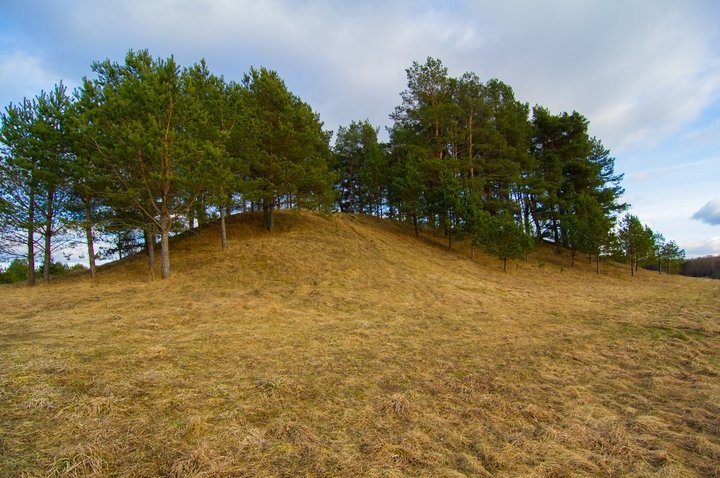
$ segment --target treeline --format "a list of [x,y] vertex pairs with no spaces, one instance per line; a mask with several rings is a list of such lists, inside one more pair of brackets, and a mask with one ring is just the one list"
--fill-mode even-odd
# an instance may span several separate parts
[[[0,284],[7,284],[21,282],[27,279],[28,271],[28,264],[26,260],[22,259],[14,259],[5,270],[0,267]],[[79,264],[69,265],[59,262],[50,264],[49,273],[51,277],[65,275],[71,272],[84,271],[85,267]],[[44,274],[44,263],[34,272],[37,274]]]
[[720,256],[707,256],[689,260],[682,265],[681,272],[684,275],[695,277],[705,277],[717,279],[720,279]]
[[[84,232],[90,275],[95,276],[95,236],[113,237],[119,254],[143,243],[151,267],[155,260],[154,245],[159,237],[163,278],[170,276],[169,235],[219,218],[221,247],[227,247],[224,218],[232,211],[262,210],[264,227],[273,230],[275,209],[294,207],[334,209],[410,221],[419,235],[422,226],[443,231],[450,247],[455,239],[467,239],[473,249],[480,247],[505,260],[524,257],[537,241],[545,239],[570,251],[572,264],[580,253],[599,261],[609,256],[629,261],[632,270],[660,259],[664,249],[675,262],[680,251],[628,214],[618,226],[616,217],[628,207],[620,201],[622,175],[614,173],[614,159],[598,139],[588,136],[588,121],[577,112],[557,114],[517,101],[511,87],[495,79],[484,83],[472,72],[453,79],[439,60],[430,58],[423,64],[415,63],[407,70],[408,86],[393,114],[388,143],[378,142],[378,130],[365,120],[338,129],[334,145],[313,108],[289,91],[277,73],[263,68],[251,70],[237,83],[212,74],[204,61],[183,69],[172,59],[155,59],[147,51],[129,52],[122,64],[108,60],[93,63],[94,78],[84,78],[81,86],[69,94],[61,83],[53,91],[5,108],[1,124],[0,193],[1,253],[22,255],[27,264],[28,284],[35,284],[36,256],[42,256],[42,264],[52,264],[52,254],[70,232]],[[42,268],[48,282],[51,268]]]

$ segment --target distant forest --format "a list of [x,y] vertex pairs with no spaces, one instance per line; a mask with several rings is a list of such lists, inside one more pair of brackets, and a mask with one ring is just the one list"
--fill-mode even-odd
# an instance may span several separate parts
[[622,174],[614,172],[614,159],[599,139],[588,135],[589,121],[578,112],[553,114],[546,108],[516,101],[512,87],[494,78],[483,83],[472,71],[452,78],[440,60],[430,58],[407,69],[407,84],[393,113],[388,143],[378,141],[379,130],[367,120],[354,121],[333,133],[325,130],[317,112],[290,90],[274,70],[252,68],[238,83],[213,74],[204,61],[182,68],[172,58],[154,59],[148,51],[129,51],[123,63],[106,60],[92,64],[94,76],[70,93],[61,82],[51,91],[6,107],[0,124],[0,254],[24,261],[28,284],[34,284],[36,269],[49,281],[51,267],[36,267],[36,262],[53,265],[53,256],[71,240],[86,242],[89,273],[94,276],[98,237],[117,245],[110,251],[121,255],[145,249],[150,267],[155,261],[155,245],[159,238],[162,278],[170,277],[170,236],[213,220],[220,224],[219,247],[226,248],[225,216],[240,211],[262,211],[264,228],[274,230],[274,211],[280,208],[303,208],[368,214],[409,222],[418,236],[424,227],[445,235],[449,248],[457,240],[466,240],[473,255],[477,247],[506,261],[523,258],[536,243],[545,239],[568,251],[571,266],[579,254],[595,259],[598,268],[603,257],[626,262],[631,272],[653,263],[663,272],[678,272],[685,251],[626,212],[628,205],[620,202]]
[[707,277],[715,279],[720,279],[720,256],[708,256],[692,259],[682,264],[681,273],[684,275],[695,277]]

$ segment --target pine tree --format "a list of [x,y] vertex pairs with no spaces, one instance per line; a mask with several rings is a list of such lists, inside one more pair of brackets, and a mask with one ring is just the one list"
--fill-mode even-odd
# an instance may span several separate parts
[[[5,239],[17,246],[19,237],[24,235],[26,239],[29,285],[35,285],[36,248],[43,250],[44,264],[52,264],[52,250],[60,246],[54,239],[64,231],[67,225],[66,217],[68,196],[67,184],[69,148],[65,117],[70,106],[65,87],[60,83],[49,93],[43,92],[34,100],[24,100],[21,106],[9,105],[2,117],[2,127],[0,131],[0,141],[3,145],[2,180],[3,218],[1,222],[9,234]],[[43,267],[43,276],[45,283],[50,281],[49,267]],[[42,242],[36,243],[36,233],[42,238]]]
[[480,233],[481,235],[478,242],[482,245],[487,252],[496,256],[503,261],[503,270],[507,272],[507,259],[524,259],[533,246],[532,238],[526,234],[522,225],[518,224],[512,216],[507,212],[500,215],[491,216],[487,216]]
[[198,177],[192,153],[193,149],[188,147],[192,140],[183,135],[192,119],[181,92],[179,69],[172,57],[165,60],[152,58],[147,51],[129,51],[122,65],[108,60],[92,65],[97,77],[94,81],[95,88],[101,93],[103,101],[101,114],[98,118],[102,127],[103,134],[96,142],[104,173],[110,178],[111,190],[107,197],[116,210],[138,210],[143,218],[146,241],[151,252],[155,229],[160,233],[161,241],[162,278],[170,277],[169,236],[175,221],[195,204],[193,199],[188,200],[188,191],[192,190]]
[[676,273],[680,272],[680,267],[685,258],[685,251],[678,246],[676,242],[671,240],[662,244],[659,251],[659,257],[661,270],[664,268],[667,274]]
[[49,93],[42,92],[37,101],[38,119],[37,128],[35,132],[40,149],[40,166],[37,171],[44,193],[36,198],[41,217],[44,256],[43,267],[43,278],[45,283],[49,283],[53,249],[55,245],[53,240],[67,230],[69,222],[67,205],[70,199],[69,183],[71,147],[67,119],[71,105],[70,99],[66,93],[66,89],[61,82]]
[[[185,164],[192,164],[195,180],[190,183],[190,198],[198,207],[188,209],[190,213],[196,213],[201,226],[206,216],[206,202],[217,207],[220,218],[220,241],[222,249],[227,249],[227,237],[225,221],[232,194],[240,188],[239,183],[246,172],[247,166],[242,156],[231,156],[228,147],[231,133],[237,122],[245,120],[241,117],[242,105],[237,103],[235,98],[231,98],[231,90],[222,78],[211,74],[204,60],[184,70],[181,76],[181,88],[187,111],[187,119],[183,145],[192,159]],[[190,218],[189,227],[194,226]]]
[[378,130],[371,125],[369,120],[361,121],[352,121],[348,127],[341,126],[338,130],[334,148],[335,166],[338,170],[340,181],[338,185],[339,195],[338,201],[339,209],[344,212],[365,213],[380,215],[380,211],[386,187],[387,167],[387,155],[378,141]]
[[247,197],[262,204],[264,225],[267,230],[274,230],[274,212],[283,197],[286,204],[312,208],[329,206],[334,199],[332,184],[334,180],[328,166],[330,157],[329,134],[323,131],[318,115],[305,103],[290,93],[276,72],[262,68],[252,69],[245,77],[243,84],[248,91],[248,113],[252,119],[251,135],[255,143],[249,158],[249,178]]
[[620,222],[617,234],[620,250],[626,260],[630,265],[631,275],[634,275],[641,258],[645,256],[647,244],[646,229],[636,215],[626,214]]
[[106,186],[105,179],[101,174],[99,168],[99,160],[94,141],[99,135],[96,120],[100,105],[100,98],[92,83],[85,78],[82,86],[75,91],[72,107],[68,112],[67,118],[68,126],[67,131],[68,139],[71,145],[71,156],[68,166],[71,198],[68,207],[69,211],[74,217],[74,224],[84,230],[88,257],[88,268],[91,278],[95,278],[96,272],[96,261],[95,238],[97,226],[102,208],[101,202],[103,193]]

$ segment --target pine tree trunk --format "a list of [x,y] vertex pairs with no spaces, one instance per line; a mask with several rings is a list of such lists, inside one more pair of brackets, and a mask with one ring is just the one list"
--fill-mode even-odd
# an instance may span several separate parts
[[170,267],[169,244],[169,237],[170,221],[167,211],[163,211],[161,215],[161,266],[161,276],[164,280],[170,277]]
[[155,239],[154,225],[148,225],[144,231],[145,246],[148,262],[148,268],[151,269],[154,267],[155,261],[154,245]]
[[227,250],[227,237],[226,230],[225,211],[225,207],[221,205],[219,209],[220,215],[220,224],[221,242],[221,246],[222,250]]
[[522,204],[524,225],[525,227],[525,232],[529,237],[531,234],[531,227],[530,210],[528,205],[529,201],[527,195],[520,193],[520,200]]
[[195,226],[195,212],[194,207],[190,207],[188,210],[187,215],[188,225],[188,229],[193,229]]
[[267,231],[272,231],[274,227],[274,215],[273,200],[263,199],[263,210],[264,226]]
[[96,275],[96,267],[94,247],[92,225],[91,199],[87,197],[85,199],[85,223],[88,253],[88,258],[90,274],[90,278],[94,279]]
[[45,228],[45,236],[44,241],[45,245],[44,258],[43,279],[44,283],[49,284],[50,280],[51,253],[52,229],[54,210],[53,205],[55,192],[53,187],[48,192],[48,197],[47,212]]
[[35,275],[35,261],[34,238],[34,226],[35,228],[34,219],[35,207],[34,198],[34,191],[31,185],[31,189],[29,197],[28,226],[28,233],[27,246],[28,250],[27,259],[28,263],[27,278],[27,286],[33,286],[36,284]]
[[196,214],[198,225],[199,227],[204,226],[207,222],[208,217],[207,216],[206,200],[204,196],[200,196],[196,202]]
[[596,274],[599,275],[600,267],[600,262],[599,253],[596,257]]
[[507,266],[506,268],[507,262],[507,258],[503,258],[503,271],[506,272],[507,270]]

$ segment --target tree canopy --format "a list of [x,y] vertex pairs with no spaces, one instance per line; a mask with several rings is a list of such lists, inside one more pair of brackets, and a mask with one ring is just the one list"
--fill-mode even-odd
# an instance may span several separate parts
[[92,65],[93,74],[69,95],[61,82],[51,91],[6,107],[0,124],[0,252],[22,258],[27,264],[28,284],[34,284],[36,250],[43,253],[43,263],[52,264],[52,254],[66,231],[84,231],[91,275],[95,273],[95,238],[98,234],[115,237],[118,252],[143,246],[152,267],[159,237],[162,278],[170,277],[170,235],[217,218],[221,221],[220,247],[227,248],[224,217],[234,209],[262,210],[264,228],[273,230],[275,209],[293,207],[335,209],[345,212],[370,214],[411,222],[418,236],[424,227],[442,231],[450,248],[456,239],[468,238],[472,248],[481,247],[505,261],[524,257],[534,241],[548,240],[569,251],[572,266],[578,253],[596,257],[599,272],[600,257],[612,254],[631,263],[631,271],[656,261],[664,271],[676,270],[681,251],[673,241],[667,243],[632,215],[616,221],[627,205],[622,202],[622,175],[614,172],[614,159],[599,139],[589,136],[589,121],[578,112],[554,114],[544,107],[518,101],[511,86],[495,78],[484,82],[472,71],[453,78],[439,59],[430,58],[407,69],[407,86],[391,116],[388,143],[378,141],[379,129],[366,120],[339,127],[332,147],[331,136],[312,107],[290,91],[276,71],[252,67],[238,83],[213,74],[204,60],[183,68],[172,58],[154,58],[147,50],[129,51],[122,62],[98,61]]

